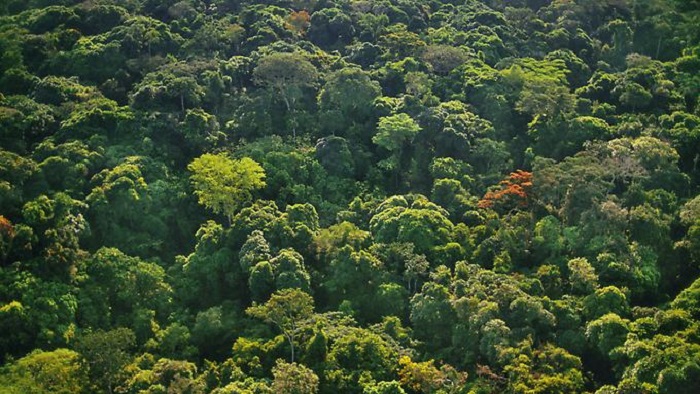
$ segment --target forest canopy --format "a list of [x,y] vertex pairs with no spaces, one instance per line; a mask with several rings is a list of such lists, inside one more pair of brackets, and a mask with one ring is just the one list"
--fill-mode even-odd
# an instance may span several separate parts
[[674,0],[4,0],[0,8],[0,393],[395,393],[513,393],[680,394],[700,391],[700,1]]

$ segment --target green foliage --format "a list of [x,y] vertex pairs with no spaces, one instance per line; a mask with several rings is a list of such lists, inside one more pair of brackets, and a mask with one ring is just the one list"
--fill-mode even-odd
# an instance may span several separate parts
[[700,281],[695,280],[689,287],[685,289],[675,298],[671,304],[671,307],[684,310],[688,312],[696,318],[700,315]]
[[93,176],[91,180],[93,188],[85,199],[90,206],[89,213],[93,223],[92,232],[92,238],[96,246],[106,245],[121,248],[127,253],[145,255],[160,248],[158,240],[148,238],[161,236],[166,232],[165,225],[160,217],[154,214],[155,207],[153,205],[155,195],[143,176],[146,169],[144,157],[131,156],[126,158],[113,168],[103,170]]
[[569,271],[569,281],[571,286],[572,292],[580,294],[589,294],[595,290],[598,286],[598,279],[594,267],[584,258],[577,258],[569,261],[567,264]]
[[398,354],[385,339],[376,334],[360,329],[351,331],[337,339],[332,346],[329,355],[329,367],[326,372],[326,379],[330,380],[341,390],[347,392],[362,392],[365,382],[391,380],[395,374],[394,369],[398,361]]
[[130,353],[135,343],[134,333],[129,328],[119,328],[111,331],[98,331],[82,335],[77,341],[75,347],[81,358],[83,367],[95,389],[102,390],[112,393],[123,372],[122,368],[132,359]]
[[534,392],[575,392],[583,389],[584,377],[580,370],[582,365],[579,358],[570,354],[566,350],[547,344],[535,349],[530,341],[526,340],[514,347],[503,348],[502,355],[505,364],[504,371],[508,391],[519,393]]
[[272,371],[274,378],[272,384],[272,388],[276,393],[293,394],[304,394],[308,393],[313,394],[318,392],[318,387],[319,379],[313,371],[303,365],[292,363],[288,363],[278,360]]
[[9,394],[30,392],[39,394],[48,393],[57,393],[64,394],[80,392],[87,388],[88,383],[86,374],[80,367],[80,355],[72,350],[64,349],[57,349],[50,352],[37,350],[5,367],[0,375],[0,384],[5,392]]
[[193,173],[190,178],[200,203],[210,209],[215,213],[225,215],[231,221],[234,214],[242,207],[252,199],[252,192],[265,186],[264,178],[265,174],[261,166],[249,157],[234,161],[223,154],[205,154],[193,160],[188,166],[188,170]]
[[395,0],[353,1],[6,0],[0,3],[0,360],[1,392],[238,393],[306,392],[331,393],[700,393],[698,277],[700,273],[700,43],[698,1]]
[[535,117],[539,115],[551,118],[573,110],[574,97],[569,91],[566,75],[569,71],[562,60],[540,61],[525,58],[518,61],[509,68],[501,72],[505,83],[520,91],[514,109]]
[[304,89],[315,86],[318,76],[316,67],[301,55],[297,53],[273,53],[261,59],[253,71],[253,78],[256,83],[269,89],[274,96],[282,99],[285,105],[288,117],[290,116],[289,123],[293,136],[296,137],[296,128],[298,120],[294,116],[295,104],[299,99],[303,98],[304,93]]
[[629,321],[621,318],[616,313],[610,313],[588,323],[586,330],[586,336],[591,344],[595,346],[600,353],[605,356],[609,356],[612,350],[624,344],[629,330]]
[[408,115],[404,113],[380,118],[377,128],[377,134],[371,139],[374,143],[384,148],[393,153],[400,151],[403,148],[404,144],[411,143],[416,134],[420,131],[420,126]]
[[386,300],[380,295],[385,276],[382,263],[377,257],[365,251],[354,252],[351,248],[346,246],[340,250],[330,264],[330,268],[325,285],[329,292],[329,299],[336,305],[346,305],[362,312],[357,314],[357,318],[363,321],[378,321],[384,313],[397,313],[401,311],[391,309],[392,305],[385,305]]
[[246,313],[252,316],[273,324],[279,328],[289,343],[291,350],[291,356],[290,360],[293,364],[295,357],[295,347],[294,342],[295,338],[298,334],[299,323],[308,318],[312,315],[314,308],[313,298],[304,291],[297,289],[284,289],[277,292],[273,293],[269,300],[263,304],[254,306],[246,309]]
[[429,201],[422,195],[409,195],[407,196],[393,196],[384,201],[376,210],[374,215],[370,221],[370,228],[376,241],[384,243],[399,242],[409,242],[414,244],[417,252],[426,254],[438,246],[446,244],[449,240],[454,225],[448,219],[449,215],[444,209]]
[[584,306],[586,314],[591,320],[608,313],[615,313],[621,316],[627,316],[629,313],[629,306],[625,295],[620,289],[613,286],[610,286],[598,289],[592,294],[586,297],[584,301]]
[[179,256],[177,261],[179,265],[175,285],[180,298],[185,304],[199,306],[208,308],[216,305],[227,299],[232,299],[237,294],[241,294],[242,289],[245,285],[241,272],[240,264],[235,262],[235,252],[227,245],[227,235],[222,226],[214,221],[206,221],[198,230],[196,234],[197,242],[194,252],[187,256]]
[[[320,91],[318,98],[320,109],[328,112],[329,119],[327,128],[335,133],[343,133],[348,126],[352,128],[356,124],[360,124],[370,119],[374,110],[373,101],[381,95],[381,89],[377,81],[372,81],[367,73],[357,68],[343,68],[328,76],[325,84]],[[337,115],[343,116],[340,120]]]
[[[170,308],[172,289],[166,281],[165,272],[161,267],[153,263],[142,261],[138,258],[127,256],[115,248],[101,248],[87,262],[85,270],[85,281],[81,284],[82,290],[79,301],[80,312],[79,319],[83,326],[98,329],[107,329],[116,326],[136,327],[141,314],[150,312],[161,318],[165,317]],[[155,323],[150,320],[144,331],[136,330],[137,338],[143,342],[153,334],[150,326]]]
[[700,255],[700,245],[697,240],[700,233],[700,197],[696,196],[695,198],[687,202],[682,208],[680,212],[680,219],[683,224],[688,227],[687,234],[685,238],[680,245],[686,247],[696,261]]
[[426,342],[429,351],[434,351],[448,345],[451,338],[451,333],[454,317],[454,312],[450,303],[450,297],[448,289],[444,286],[430,282],[424,285],[420,293],[414,295],[411,301],[411,307],[410,318],[414,328],[417,338]]

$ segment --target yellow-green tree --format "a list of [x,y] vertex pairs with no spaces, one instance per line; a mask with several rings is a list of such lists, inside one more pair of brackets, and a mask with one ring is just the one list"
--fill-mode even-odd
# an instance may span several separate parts
[[239,159],[231,159],[225,153],[213,154],[206,153],[195,159],[187,166],[192,173],[190,178],[198,198],[199,203],[210,209],[215,213],[224,215],[228,218],[230,223],[235,212],[252,199],[252,192],[265,186],[265,174],[263,168],[255,161],[246,157]]
[[12,363],[5,366],[0,374],[0,383],[1,391],[8,394],[33,393],[41,394],[48,393],[68,394],[78,392],[87,387],[87,376],[80,367],[80,355],[74,351],[62,348],[47,352],[40,350],[36,350],[24,357]]
[[302,290],[289,288],[274,293],[266,303],[250,307],[245,311],[248,315],[258,318],[275,325],[280,329],[290,345],[291,351],[291,355],[290,362],[294,363],[295,355],[294,341],[299,334],[299,323],[307,319],[313,315],[314,307],[314,302],[312,297]]

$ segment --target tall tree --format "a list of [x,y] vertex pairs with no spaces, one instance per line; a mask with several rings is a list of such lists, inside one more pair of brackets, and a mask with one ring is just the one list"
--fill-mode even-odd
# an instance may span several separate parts
[[241,159],[231,159],[225,154],[211,154],[207,153],[195,159],[187,167],[192,173],[190,179],[193,185],[200,204],[204,205],[215,213],[225,215],[231,224],[234,213],[252,199],[252,192],[265,186],[265,173],[261,166],[252,159],[245,157]]
[[96,388],[102,389],[109,394],[114,392],[115,386],[123,372],[122,368],[132,360],[131,352],[135,344],[135,337],[133,332],[127,328],[119,328],[111,331],[98,331],[86,334],[81,337],[76,344],[76,349],[83,359],[83,364]]
[[246,310],[247,314],[273,324],[279,328],[289,344],[291,353],[290,362],[294,363],[295,357],[295,346],[294,341],[300,333],[299,331],[300,323],[312,316],[314,308],[314,302],[312,297],[305,292],[299,289],[283,289],[273,294],[267,302],[261,305],[257,305],[250,307]]
[[294,116],[295,104],[297,100],[303,96],[303,89],[314,86],[318,77],[318,73],[315,66],[298,53],[275,53],[262,58],[253,71],[253,76],[256,83],[270,89],[274,94],[279,96],[283,100],[290,119],[293,136],[296,138],[296,120]]

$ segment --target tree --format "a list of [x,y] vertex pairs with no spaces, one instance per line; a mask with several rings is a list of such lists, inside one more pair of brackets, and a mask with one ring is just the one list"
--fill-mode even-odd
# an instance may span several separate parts
[[358,68],[344,68],[333,73],[326,78],[326,82],[319,94],[318,100],[321,108],[326,110],[337,109],[350,118],[357,116],[361,119],[371,114],[372,103],[377,97],[381,96],[381,86],[375,81],[371,80],[369,74]]
[[371,139],[375,144],[386,149],[391,152],[400,151],[406,143],[410,143],[416,135],[422,129],[408,114],[400,113],[395,115],[387,116],[380,118],[377,127],[377,134]]
[[12,242],[15,237],[15,230],[14,226],[11,221],[4,217],[5,216],[0,215],[0,263],[5,264],[7,258],[10,251],[12,247]]
[[58,144],[52,139],[48,139],[37,145],[32,155],[39,163],[39,167],[51,190],[58,191],[65,191],[70,195],[76,197],[83,191],[88,179],[84,175],[97,171],[104,157],[100,152],[92,149],[85,143],[81,141],[71,141],[66,143]]
[[129,254],[144,254],[158,248],[160,244],[156,241],[168,230],[158,216],[154,214],[154,208],[151,190],[143,175],[147,168],[145,157],[131,156],[121,159],[121,163],[111,168],[105,169],[96,174],[91,180],[93,187],[86,200],[90,206],[89,217],[92,228],[91,240],[94,247],[107,246],[114,246]]
[[503,82],[506,86],[510,85],[519,91],[518,97],[515,103],[515,109],[534,118],[538,116],[545,116],[550,119],[569,112],[573,110],[575,97],[570,91],[566,77],[569,72],[564,61],[559,59],[541,61],[528,58],[519,59],[508,69],[501,71]]
[[400,369],[398,373],[400,378],[400,384],[412,392],[429,393],[437,392],[452,393],[458,393],[463,386],[468,375],[457,371],[448,364],[442,365],[438,370],[433,359],[423,362],[416,362],[407,356],[402,356],[399,360]]
[[61,348],[50,352],[37,350],[5,366],[0,374],[0,383],[3,393],[10,394],[32,393],[41,394],[47,394],[51,393],[62,394],[78,393],[86,389],[88,385],[87,376],[80,367],[80,355],[74,351]]
[[[698,381],[700,344],[685,335],[682,330],[668,335],[658,334],[650,338],[629,338],[622,347],[617,348],[613,353],[625,357],[625,366],[618,386],[620,390],[615,392],[640,392],[642,388],[646,390],[653,390],[663,394],[688,394],[696,392],[700,387]],[[685,332],[697,332],[697,324],[693,327]]]
[[696,279],[691,285],[678,294],[671,304],[671,307],[684,310],[690,313],[696,319],[700,318],[700,279]]
[[87,224],[81,213],[85,208],[84,204],[63,193],[55,193],[51,199],[43,195],[25,204],[22,213],[26,224],[31,226],[34,232],[43,234],[41,248],[42,260],[35,262],[41,264],[35,269],[45,274],[52,274],[64,277],[70,277],[75,275],[75,269],[82,256],[82,252],[79,247],[80,236],[84,234],[87,229]]
[[19,357],[36,348],[52,348],[63,347],[75,337],[75,318],[78,302],[75,292],[75,287],[58,281],[43,280],[37,275],[33,275],[20,265],[16,264],[12,266],[0,268],[0,298],[4,300],[0,308],[0,331],[5,333],[0,340],[0,354]]
[[195,109],[191,110],[187,109],[185,116],[184,121],[180,123],[179,131],[182,133],[185,139],[194,152],[200,152],[209,149],[225,139],[225,135],[220,131],[218,122],[215,116],[208,113],[201,109]]
[[375,108],[374,100],[381,96],[381,86],[375,81],[371,80],[369,74],[358,68],[343,68],[329,75],[318,96],[319,107],[322,111],[321,118],[325,129],[334,133],[346,135],[353,132],[349,137],[355,137],[364,138],[366,131],[371,129],[371,124]]
[[31,182],[32,179],[39,171],[37,163],[30,159],[3,149],[0,152],[0,204],[8,210],[5,214],[9,214],[11,210],[17,213],[21,208],[25,201],[23,193],[24,185]]
[[528,208],[530,197],[530,191],[532,187],[532,173],[521,170],[512,173],[505,179],[500,182],[498,188],[488,192],[484,196],[477,205],[481,208],[492,208],[496,207],[509,209],[524,208]]
[[588,116],[579,116],[572,119],[561,120],[563,119],[550,120],[544,117],[539,117],[528,125],[528,134],[535,141],[532,147],[534,152],[541,155],[558,159],[563,157],[572,155],[581,150],[582,146],[588,141],[600,140],[609,138],[613,133],[612,129],[605,120],[596,117]]
[[405,23],[396,23],[384,29],[383,33],[378,40],[379,44],[384,47],[390,59],[403,59],[419,52],[426,44],[419,35],[409,30]]
[[413,244],[417,253],[426,254],[429,258],[436,247],[446,245],[451,239],[451,234],[454,229],[453,223],[448,219],[449,213],[442,208],[431,202],[422,195],[396,195],[388,198],[374,210],[374,214],[369,223],[371,231],[376,241],[383,243],[402,242],[409,242]]
[[468,106],[461,102],[453,100],[441,103],[437,106],[430,109],[430,125],[425,128],[435,134],[434,143],[436,156],[449,157],[465,160],[474,155],[474,150],[477,140],[487,137],[493,137],[495,131],[493,125],[488,121],[469,111]]
[[329,356],[329,366],[326,370],[326,376],[328,381],[332,382],[339,392],[357,393],[362,392],[363,386],[372,381],[387,381],[395,378],[395,369],[398,363],[398,353],[396,347],[386,338],[365,329],[353,328],[345,332],[332,344]]
[[271,256],[270,251],[270,247],[261,230],[254,230],[248,237],[239,252],[239,262],[244,273],[249,272],[257,263],[270,260]]
[[[133,363],[124,368],[129,370],[131,379],[127,382],[119,387],[120,392],[164,393],[162,392],[175,393],[179,393],[200,394],[206,392],[205,382],[197,376],[197,367],[194,363],[183,360],[177,360],[165,358],[161,358],[157,360],[150,354],[147,353],[136,358]],[[235,374],[235,371],[230,371]]]
[[300,11],[292,11],[285,19],[287,24],[287,28],[296,34],[300,36],[304,36],[310,24],[310,17],[309,13],[305,9]]
[[131,357],[130,352],[135,344],[135,337],[133,332],[127,328],[119,328],[109,331],[99,331],[85,334],[79,338],[75,346],[76,351],[80,354],[85,368],[93,383],[98,387],[106,391],[107,393],[112,394],[116,384],[119,380],[120,376],[123,372],[122,368],[131,361]]
[[520,328],[527,330],[533,330],[538,334],[545,335],[554,328],[556,319],[554,315],[544,308],[543,304],[538,298],[534,297],[520,296],[511,302],[509,306],[509,316],[508,320],[509,326],[515,329]]
[[319,378],[312,370],[301,364],[293,363],[288,363],[278,359],[272,370],[274,378],[272,384],[272,388],[275,393],[286,394],[314,394],[318,392]]
[[412,297],[411,302],[410,319],[414,328],[416,338],[425,342],[425,346],[428,351],[432,353],[446,347],[450,344],[452,337],[452,333],[455,321],[455,312],[451,303],[451,296],[448,289],[443,285],[433,282],[427,282],[423,286],[421,291]]
[[594,291],[598,286],[598,277],[593,266],[588,261],[586,258],[575,258],[568,261],[567,266],[569,270],[569,281],[572,291],[575,293],[587,295]]
[[188,166],[188,170],[192,172],[190,178],[198,198],[199,203],[210,209],[215,213],[225,215],[231,224],[234,213],[252,199],[252,192],[265,186],[265,173],[262,167],[252,159],[245,157],[241,159],[231,159],[225,154],[211,154],[207,153],[193,160]]
[[680,245],[688,249],[695,262],[700,262],[700,194],[682,206],[680,214],[681,223],[688,227],[686,236]]
[[274,270],[269,261],[262,261],[257,263],[250,269],[249,274],[248,284],[250,291],[252,301],[262,301],[268,299],[275,289],[275,277]]
[[609,358],[611,353],[615,348],[624,344],[629,330],[629,321],[620,317],[614,313],[608,313],[588,323],[586,327],[586,336],[590,343],[603,355],[605,359]]
[[290,362],[294,363],[295,357],[295,346],[294,342],[299,334],[299,324],[303,321],[309,318],[313,314],[314,306],[313,298],[305,292],[299,289],[285,289],[275,292],[268,301],[261,305],[255,305],[246,309],[247,314],[273,324],[279,328],[289,344],[291,353]]
[[584,312],[587,317],[592,320],[609,313],[614,313],[625,318],[629,313],[629,307],[626,295],[618,288],[614,286],[609,286],[603,288],[597,289],[594,293],[587,296],[584,301]]
[[500,355],[505,365],[503,372],[507,378],[507,387],[505,392],[522,393],[549,393],[582,392],[584,388],[584,376],[581,370],[582,366],[580,358],[573,355],[563,349],[550,344],[544,344],[535,348],[531,339],[526,339],[515,347],[504,348]]
[[466,61],[467,57],[467,53],[462,48],[445,45],[430,45],[425,47],[421,56],[424,61],[429,64],[434,72],[440,75],[446,75]]
[[324,286],[329,290],[329,298],[335,305],[346,304],[359,311],[357,318],[362,321],[368,320],[373,321],[378,320],[382,311],[381,298],[378,293],[380,286],[384,280],[385,272],[382,263],[377,257],[363,250],[355,253],[348,245],[340,250],[335,258],[329,264],[330,269]]
[[284,102],[288,114],[291,118],[293,135],[296,139],[296,120],[294,117],[295,104],[297,100],[303,96],[303,89],[314,86],[318,77],[316,67],[298,53],[274,53],[261,59],[253,71],[253,77],[256,83],[261,85],[270,89],[273,94],[278,95]]
[[345,221],[320,230],[318,234],[314,237],[314,245],[318,259],[324,262],[328,262],[341,251],[343,246],[350,246],[354,251],[358,251],[364,245],[366,245],[370,237],[370,232],[359,229],[355,224]]
[[[138,340],[143,341],[152,336],[151,322],[156,316],[164,318],[171,302],[172,290],[165,280],[165,270],[157,264],[143,261],[136,257],[130,257],[113,248],[101,248],[87,260],[79,298],[79,320],[81,324],[89,327],[107,329],[114,326],[127,326],[135,329]],[[145,330],[139,330],[139,321],[145,314],[152,317],[147,319]]]
[[405,389],[404,391],[399,382],[395,381],[382,381],[375,384],[369,385],[365,385],[363,390],[363,394],[406,394]]
[[149,352],[153,353],[160,357],[165,357],[179,359],[191,359],[197,356],[198,349],[191,345],[191,334],[189,328],[180,323],[175,322],[170,324],[156,333],[155,337],[147,342],[144,348]]
[[177,62],[169,64],[154,72],[147,74],[133,90],[130,97],[132,106],[138,109],[148,110],[161,109],[179,110],[184,117],[187,107],[196,107],[200,105],[205,95],[205,90],[198,78],[209,65],[198,63]]
[[287,288],[298,288],[304,291],[310,291],[310,277],[306,270],[303,257],[298,253],[292,249],[282,249],[278,255],[269,261],[274,273],[275,287],[278,291]]
[[349,144],[345,138],[334,136],[328,136],[318,140],[315,149],[315,158],[328,173],[330,175],[341,177],[347,177],[355,173],[355,166]]
[[345,44],[351,41],[355,32],[352,19],[339,8],[324,8],[313,13],[310,21],[311,23],[308,33],[309,38],[316,44],[325,48],[333,45],[337,43]]

